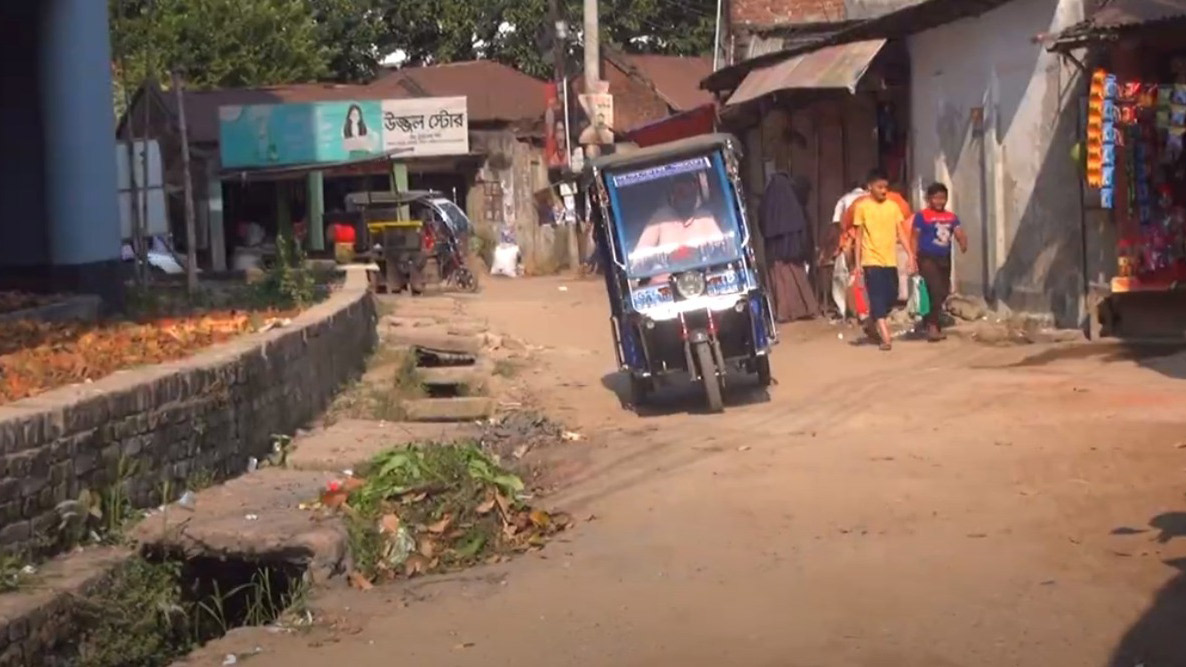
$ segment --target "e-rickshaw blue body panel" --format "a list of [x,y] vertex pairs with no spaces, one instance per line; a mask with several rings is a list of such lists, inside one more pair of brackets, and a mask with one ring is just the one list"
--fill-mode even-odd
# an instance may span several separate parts
[[728,134],[706,135],[594,160],[587,171],[597,205],[594,218],[605,261],[613,332],[620,369],[630,375],[634,405],[643,403],[658,382],[680,375],[702,383],[710,411],[721,411],[727,371],[734,368],[756,375],[761,386],[771,384],[769,353],[778,338],[768,298],[757,267],[738,176],[736,140]]

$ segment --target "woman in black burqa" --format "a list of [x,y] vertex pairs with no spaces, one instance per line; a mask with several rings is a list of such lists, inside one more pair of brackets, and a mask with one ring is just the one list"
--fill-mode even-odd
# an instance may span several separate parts
[[817,317],[820,313],[818,301],[808,275],[808,265],[814,253],[814,239],[804,206],[810,193],[810,184],[801,177],[794,177],[784,172],[778,172],[771,177],[763,195],[759,212],[759,227],[764,240],[768,275],[776,322],[786,322]]

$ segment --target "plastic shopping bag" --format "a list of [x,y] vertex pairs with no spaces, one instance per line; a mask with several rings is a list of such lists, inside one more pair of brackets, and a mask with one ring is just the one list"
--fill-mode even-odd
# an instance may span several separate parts
[[931,313],[932,306],[929,295],[929,291],[925,279],[919,277],[919,283],[917,288],[918,310],[920,316],[925,317]]
[[859,319],[863,319],[869,316],[870,312],[869,302],[866,287],[862,278],[854,276],[851,280],[852,296],[852,304],[853,310]]
[[930,313],[930,301],[928,292],[925,281],[920,275],[915,275],[910,278],[909,289],[909,295],[907,305],[908,312],[911,316],[924,317]]
[[845,254],[841,253],[836,259],[833,269],[833,273],[831,289],[831,295],[839,313],[842,318],[847,317],[847,289],[850,282],[850,275]]
[[914,318],[922,315],[919,311],[919,285],[922,281],[921,277],[917,275],[910,276],[907,303],[907,313]]

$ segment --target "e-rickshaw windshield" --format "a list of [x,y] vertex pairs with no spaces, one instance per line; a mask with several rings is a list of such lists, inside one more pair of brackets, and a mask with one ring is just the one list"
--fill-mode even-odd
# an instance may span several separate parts
[[455,235],[462,236],[470,233],[470,224],[468,219],[464,212],[455,204],[451,201],[446,199],[437,199],[432,201],[444,216],[446,223]]
[[734,190],[726,175],[720,151],[711,154],[687,158],[639,169],[606,172],[605,180],[613,214],[615,232],[629,279],[638,280],[736,261],[741,258],[743,241],[737,218]]

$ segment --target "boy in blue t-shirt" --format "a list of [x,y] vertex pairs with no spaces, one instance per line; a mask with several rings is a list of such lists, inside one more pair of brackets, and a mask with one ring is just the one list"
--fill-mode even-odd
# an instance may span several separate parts
[[949,192],[946,186],[941,183],[932,183],[926,190],[927,207],[914,215],[912,224],[915,254],[919,273],[925,282],[931,302],[931,310],[924,318],[928,341],[936,342],[946,338],[941,329],[940,313],[951,289],[951,268],[952,239],[956,241],[962,253],[966,253],[968,244],[966,235],[957,216],[946,210]]

